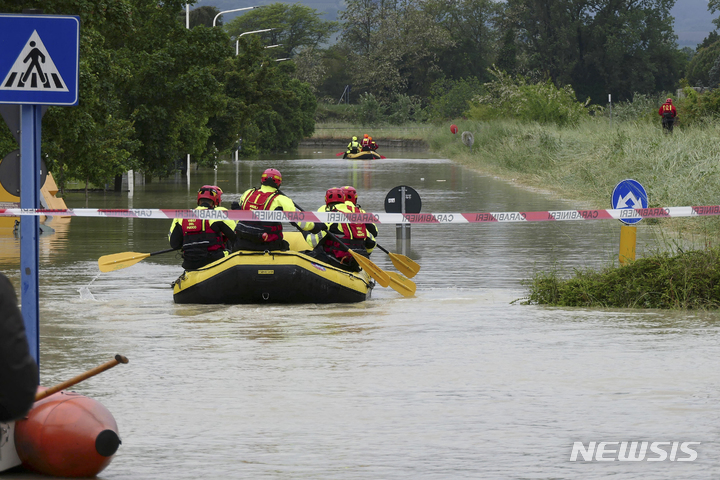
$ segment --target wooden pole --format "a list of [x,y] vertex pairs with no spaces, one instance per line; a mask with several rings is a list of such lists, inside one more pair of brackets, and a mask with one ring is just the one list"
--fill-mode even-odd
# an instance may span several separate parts
[[90,370],[69,380],[37,393],[35,399],[36,402],[59,391],[70,387],[115,366],[120,363],[126,364],[129,362],[127,358],[118,354],[114,359]]

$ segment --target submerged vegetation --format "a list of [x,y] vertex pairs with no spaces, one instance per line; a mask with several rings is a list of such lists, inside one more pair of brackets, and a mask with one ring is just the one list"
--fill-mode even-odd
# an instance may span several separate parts
[[574,278],[564,279],[555,271],[539,273],[525,283],[530,292],[526,303],[556,306],[687,309],[717,309],[720,305],[720,247],[685,252],[681,250],[674,254],[664,252],[640,259],[621,267],[607,267],[601,271],[587,270],[576,270]]

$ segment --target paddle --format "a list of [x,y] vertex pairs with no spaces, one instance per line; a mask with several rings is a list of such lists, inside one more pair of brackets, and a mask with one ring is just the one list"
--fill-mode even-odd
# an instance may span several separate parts
[[394,266],[407,277],[410,278],[414,277],[418,273],[420,269],[420,265],[408,257],[400,254],[391,253],[380,245],[377,243],[377,247],[387,254],[388,254]]
[[[327,235],[340,245],[340,248],[344,251],[348,251],[362,268],[383,287],[388,287],[390,284],[390,278],[387,272],[381,269],[375,264],[367,258],[357,253],[350,249],[340,240],[336,236],[330,232],[326,231]],[[293,203],[298,210],[305,211],[305,210],[293,201]],[[302,232],[300,228],[296,226],[296,228]]]
[[40,392],[36,393],[35,400],[36,402],[51,395],[87,379],[113,367],[120,363],[126,364],[129,362],[127,358],[118,354],[114,359],[90,370],[69,380],[44,390]]
[[178,250],[179,249],[167,249],[161,251],[149,253],[125,252],[103,256],[99,258],[98,262],[99,268],[101,272],[109,272],[129,267],[143,260],[148,257],[173,251]]
[[339,248],[350,253],[360,266],[383,287],[388,287],[389,285],[401,293],[401,291],[391,284],[391,279],[387,272],[381,269],[369,259],[347,247],[339,238],[329,231],[326,231],[327,236],[339,244]]
[[335,154],[337,155],[335,156],[340,156],[346,153],[344,152],[339,152]]
[[390,285],[392,288],[406,297],[410,297],[414,296],[416,289],[416,284],[410,280],[395,272],[390,272],[388,271],[386,272],[390,277],[391,282]]

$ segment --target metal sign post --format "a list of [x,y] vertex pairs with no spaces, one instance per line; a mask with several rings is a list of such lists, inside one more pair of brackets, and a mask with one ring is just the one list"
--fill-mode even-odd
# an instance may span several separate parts
[[[35,14],[0,15],[0,85],[0,104],[20,105],[20,209],[36,209],[40,207],[41,169],[41,121],[44,105],[72,106],[77,105],[79,97],[79,17]],[[21,266],[21,308],[31,353],[39,366],[39,216],[22,216],[20,224]]]
[[637,227],[634,225],[643,219],[633,209],[648,208],[648,196],[643,186],[637,181],[631,179],[627,179],[618,183],[614,189],[612,194],[611,201],[613,209],[629,209],[628,216],[619,219],[624,224],[621,228],[619,254],[618,258],[621,266],[635,260],[636,256],[636,243]]
[[[422,206],[422,202],[418,193],[411,187],[402,185],[394,188],[387,194],[385,201],[385,209],[386,213],[420,213]],[[404,253],[410,244],[411,236],[410,224],[406,223],[396,224],[396,238],[398,245],[398,249]]]

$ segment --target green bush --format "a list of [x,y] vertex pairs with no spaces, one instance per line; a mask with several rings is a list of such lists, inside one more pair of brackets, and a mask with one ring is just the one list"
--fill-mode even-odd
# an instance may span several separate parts
[[720,89],[716,89],[706,93],[700,94],[690,87],[686,87],[684,90],[685,97],[678,107],[680,119],[687,125],[703,122],[710,118],[716,118],[720,116]]
[[483,93],[484,89],[478,78],[469,78],[455,81],[444,79],[436,81],[431,88],[431,94],[428,107],[428,117],[435,120],[447,120],[463,116],[470,106],[470,102],[474,97]]
[[568,85],[558,89],[550,80],[530,84],[525,77],[520,76],[514,77],[496,69],[491,69],[490,73],[497,77],[494,81],[484,84],[488,94],[474,97],[468,115],[469,119],[482,120],[497,118],[513,118],[523,121],[532,121],[544,124],[555,124],[559,126],[570,125],[577,125],[581,119],[588,116],[589,99],[583,103],[578,102],[574,90]]
[[385,119],[384,117],[386,108],[373,94],[369,93],[361,93],[356,114],[356,120],[362,125],[369,125],[382,123]]
[[612,113],[613,119],[620,121],[647,121],[654,122],[659,121],[658,109],[660,104],[664,103],[665,99],[671,97],[666,94],[662,94],[659,96],[655,96],[635,93],[631,101],[619,102],[612,105]]
[[326,103],[318,103],[315,116],[316,122],[320,123],[332,121],[333,122],[346,122],[348,123],[353,122],[356,115],[355,109],[356,105]]
[[387,118],[388,122],[394,125],[401,125],[410,122],[419,120],[423,113],[420,100],[404,94],[396,95],[395,101],[387,106]]
[[720,57],[720,39],[704,48],[700,48],[689,63],[686,72],[686,77],[690,86],[709,86],[710,82],[709,73],[718,57]]
[[625,266],[607,268],[601,271],[587,270],[577,270],[573,278],[563,279],[555,272],[539,273],[532,279],[525,282],[530,291],[527,303],[557,306],[643,308],[688,309],[717,309],[720,305],[720,250],[712,249],[674,253],[661,253],[637,260]]

